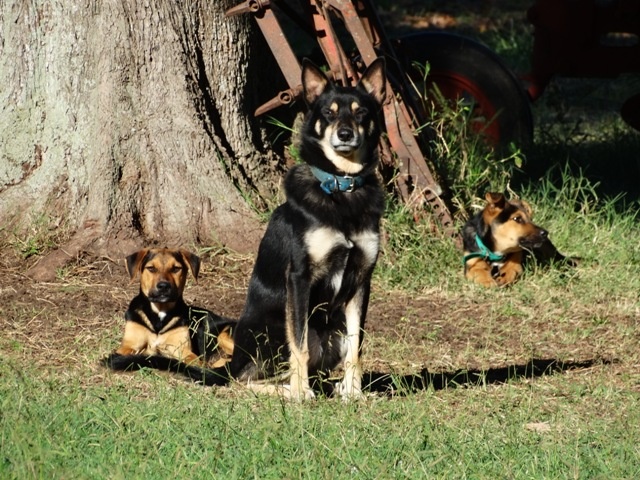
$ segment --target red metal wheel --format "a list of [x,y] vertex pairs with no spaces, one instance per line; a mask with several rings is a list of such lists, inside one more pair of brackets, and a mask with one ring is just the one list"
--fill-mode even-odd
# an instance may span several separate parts
[[420,74],[413,65],[429,63],[429,74],[426,81],[436,84],[446,99],[456,100],[461,99],[472,110],[471,120],[475,131],[482,132],[490,143],[498,147],[504,147],[514,142],[518,147],[524,147],[532,141],[533,133],[533,122],[528,95],[518,79],[496,54],[485,46],[471,39],[454,34],[438,32],[422,32],[403,37],[397,41],[397,51],[405,69],[416,80],[420,80]]

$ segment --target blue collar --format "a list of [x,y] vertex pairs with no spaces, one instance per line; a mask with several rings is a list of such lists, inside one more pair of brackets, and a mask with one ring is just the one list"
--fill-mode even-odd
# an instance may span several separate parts
[[475,258],[481,258],[490,263],[503,261],[506,255],[497,254],[489,250],[485,244],[482,241],[478,234],[476,232],[475,238],[477,247],[478,247],[480,251],[472,252],[464,256],[463,263],[465,263],[469,260]]
[[364,186],[364,178],[360,176],[350,176],[346,175],[344,176],[335,175],[324,171],[314,166],[310,166],[312,173],[320,182],[320,186],[325,193],[329,195],[336,192],[352,192],[357,188]]

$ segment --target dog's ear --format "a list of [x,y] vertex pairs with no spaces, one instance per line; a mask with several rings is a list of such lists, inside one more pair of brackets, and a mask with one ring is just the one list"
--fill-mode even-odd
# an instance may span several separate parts
[[501,193],[491,192],[486,192],[485,198],[490,208],[496,208],[501,210],[504,209],[506,202],[505,196]]
[[141,273],[142,265],[144,259],[147,255],[150,249],[145,248],[126,257],[126,267],[132,281],[135,279],[137,275]]
[[302,62],[302,83],[305,101],[310,107],[327,88],[331,88],[331,85],[326,75],[311,61],[305,58]]
[[184,261],[187,265],[189,270],[193,276],[196,281],[197,281],[199,273],[201,263],[200,258],[196,255],[188,251],[184,250],[180,250],[180,253]]
[[526,213],[528,215],[529,219],[532,219],[533,217],[533,211],[529,203],[525,201],[521,200],[520,199],[520,203],[523,209]]
[[364,73],[358,85],[362,86],[367,93],[373,96],[380,105],[384,102],[386,95],[386,78],[385,69],[386,63],[384,57],[379,57],[371,63]]

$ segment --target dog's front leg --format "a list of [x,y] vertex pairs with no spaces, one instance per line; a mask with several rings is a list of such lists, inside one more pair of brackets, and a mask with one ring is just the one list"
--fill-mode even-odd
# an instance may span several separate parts
[[500,268],[496,281],[499,286],[506,286],[514,283],[523,272],[522,262],[523,260],[523,252],[515,252],[510,254],[504,263]]
[[465,264],[465,276],[467,279],[486,287],[495,287],[497,284],[491,273],[491,265],[483,259],[476,258],[467,261]]
[[205,366],[204,361],[193,352],[189,334],[189,328],[186,326],[181,326],[173,329],[161,336],[158,347],[158,353],[166,357],[175,359],[189,365]]
[[120,347],[114,352],[121,355],[133,355],[142,353],[146,351],[152,336],[147,328],[139,324],[132,321],[126,321],[125,324],[124,332]]
[[344,366],[344,376],[337,389],[340,396],[345,400],[350,400],[362,398],[362,369],[360,361],[361,336],[369,298],[369,285],[367,284],[358,289],[353,297],[347,303],[345,308],[346,326],[346,337],[344,340],[345,349]]
[[315,394],[310,386],[309,375],[308,321],[308,310],[310,290],[310,285],[307,273],[290,272],[287,279],[287,294],[286,325],[287,341],[289,348],[290,398],[295,401],[300,401],[314,398]]

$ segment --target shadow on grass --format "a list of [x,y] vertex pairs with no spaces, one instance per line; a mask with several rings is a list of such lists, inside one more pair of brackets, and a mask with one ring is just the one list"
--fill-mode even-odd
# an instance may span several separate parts
[[612,198],[624,194],[624,204],[640,200],[640,189],[637,180],[640,174],[640,164],[637,157],[638,148],[640,144],[640,135],[634,134],[619,135],[614,139],[587,142],[566,146],[559,140],[533,146],[528,154],[523,171],[515,172],[512,184],[516,188],[538,185],[542,178],[547,178],[558,187],[562,186],[564,176],[569,173],[577,178],[586,177],[599,195]]
[[511,365],[499,368],[491,368],[487,370],[458,370],[451,372],[430,373],[424,368],[419,374],[401,375],[402,376],[372,372],[365,373],[363,380],[366,391],[391,395],[404,395],[431,388],[435,390],[441,390],[449,388],[472,387],[496,384],[502,384],[523,379],[534,378],[561,373],[572,370],[584,369],[599,365],[607,365],[615,363],[615,360],[597,359],[573,362],[562,361],[555,359],[533,359],[525,364],[519,365]]

